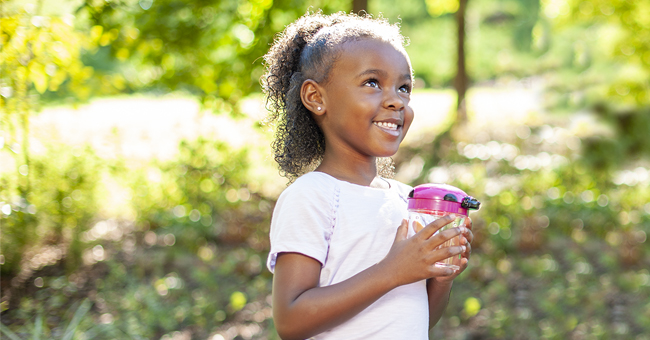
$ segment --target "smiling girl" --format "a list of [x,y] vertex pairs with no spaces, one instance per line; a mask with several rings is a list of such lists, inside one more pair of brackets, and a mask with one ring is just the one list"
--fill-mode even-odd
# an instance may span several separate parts
[[[340,13],[328,16],[318,13],[305,15],[287,27],[279,36],[264,59],[268,70],[262,81],[268,96],[271,118],[278,126],[273,148],[282,173],[293,182],[280,196],[273,212],[270,236],[272,246],[266,266],[273,272],[273,312],[276,329],[282,339],[427,339],[428,331],[440,318],[447,304],[453,280],[467,267],[473,237],[470,222],[465,226],[435,233],[443,226],[451,222],[455,216],[448,216],[431,223],[413,237],[407,239],[407,196],[412,187],[379,175],[378,159],[395,155],[415,115],[409,104],[413,80],[410,61],[404,49],[404,39],[396,25],[390,25],[386,20]],[[459,270],[437,267],[436,262],[458,254],[464,257]],[[462,246],[435,249],[447,240],[460,234]]]

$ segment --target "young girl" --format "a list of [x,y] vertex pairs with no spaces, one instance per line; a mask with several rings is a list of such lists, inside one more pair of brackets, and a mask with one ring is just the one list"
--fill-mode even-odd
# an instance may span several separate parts
[[[428,339],[428,329],[436,324],[447,304],[453,279],[467,267],[472,237],[471,224],[437,233],[439,228],[453,220],[451,215],[431,223],[413,237],[407,239],[407,196],[412,187],[378,175],[378,159],[395,154],[413,119],[413,110],[408,106],[413,79],[410,61],[404,49],[404,40],[397,26],[388,24],[386,20],[340,13],[328,16],[317,13],[303,16],[284,30],[264,58],[268,69],[263,82],[277,130],[273,148],[282,172],[293,182],[280,196],[273,213],[270,236],[271,248],[267,266],[273,273],[273,311],[275,325],[281,339]],[[434,266],[436,262],[462,253],[461,269],[454,271]],[[463,234],[460,246],[437,249],[446,239]]]

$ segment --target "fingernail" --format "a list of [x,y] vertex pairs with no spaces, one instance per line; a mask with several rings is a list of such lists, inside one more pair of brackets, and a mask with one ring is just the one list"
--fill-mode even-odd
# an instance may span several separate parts
[[465,247],[467,246],[462,246],[461,249],[462,247],[462,252],[465,252],[467,248]]

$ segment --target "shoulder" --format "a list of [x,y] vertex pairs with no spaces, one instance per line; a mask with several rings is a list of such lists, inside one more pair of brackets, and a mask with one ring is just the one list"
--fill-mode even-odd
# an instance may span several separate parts
[[339,180],[329,175],[322,172],[312,171],[301,176],[293,183],[287,189],[298,189],[308,187],[327,187],[338,186]]
[[338,204],[339,182],[325,174],[311,172],[300,177],[282,192],[274,208],[271,220],[270,233],[271,248],[267,262],[268,269],[273,271],[279,253],[286,252],[300,253],[317,260],[322,264],[326,262],[329,242],[336,219]]
[[338,180],[326,174],[318,172],[310,172],[303,175],[285,189],[281,194],[278,201],[290,200],[292,201],[297,199],[302,201],[306,204],[310,202],[322,200],[330,200],[339,190],[339,185]]
[[391,186],[391,190],[394,190],[401,196],[405,199],[407,198],[409,194],[413,189],[413,187],[393,179],[386,179],[390,185]]

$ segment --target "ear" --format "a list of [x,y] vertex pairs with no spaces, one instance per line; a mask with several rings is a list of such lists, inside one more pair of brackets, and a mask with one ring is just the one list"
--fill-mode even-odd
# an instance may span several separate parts
[[325,89],[315,81],[311,79],[306,79],[303,83],[301,87],[301,99],[304,106],[309,110],[316,115],[321,115],[326,112],[325,103],[323,93]]

